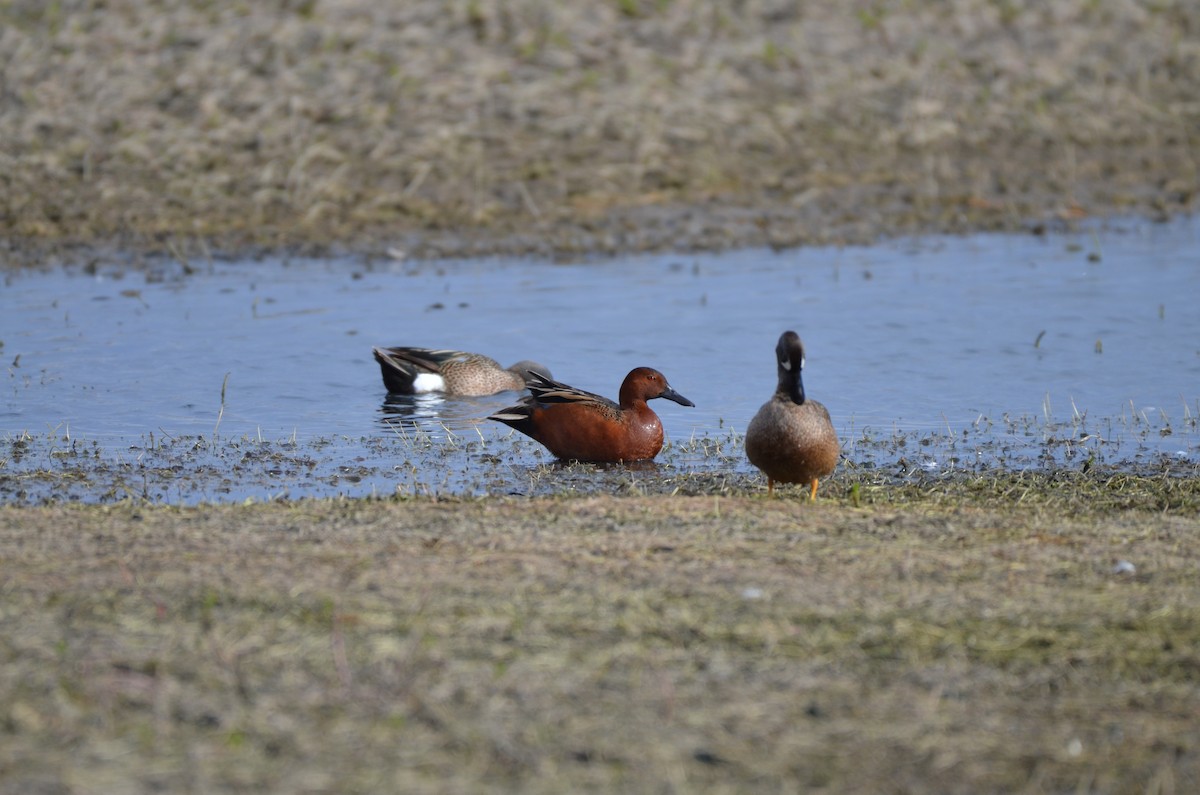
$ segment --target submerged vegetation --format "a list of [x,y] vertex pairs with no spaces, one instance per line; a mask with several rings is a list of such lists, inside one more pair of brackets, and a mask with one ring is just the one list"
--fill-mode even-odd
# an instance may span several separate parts
[[[436,421],[383,421],[386,432],[377,436],[271,440],[255,437],[145,435],[140,444],[110,450],[97,441],[84,442],[57,431],[36,437],[27,433],[0,441],[0,500],[29,504],[61,502],[106,503],[126,501],[179,504],[288,500],[317,496],[388,497],[576,496],[601,494],[750,496],[762,490],[765,480],[746,461],[741,434],[733,431],[669,441],[656,460],[628,466],[603,466],[555,461],[540,446],[514,434],[499,435],[491,428],[452,429]],[[1136,414],[1105,422],[1102,430],[1093,429],[1081,414],[1065,422],[1003,417],[998,423],[981,417],[964,431],[878,432],[871,428],[854,429],[844,442],[841,464],[831,479],[823,480],[820,494],[858,504],[916,500],[996,504],[1013,499],[1066,505],[1071,500],[1108,506],[1194,506],[1193,484],[1200,472],[1193,455],[1200,433],[1192,413],[1173,429],[1169,421],[1155,422]]]

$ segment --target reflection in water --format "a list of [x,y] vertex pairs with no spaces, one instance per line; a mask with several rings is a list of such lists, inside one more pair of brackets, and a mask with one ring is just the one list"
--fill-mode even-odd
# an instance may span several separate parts
[[395,432],[418,432],[437,439],[466,432],[474,436],[488,415],[505,407],[514,399],[510,392],[498,396],[476,397],[448,396],[442,393],[424,393],[415,395],[388,394],[379,409],[379,424]]
[[650,459],[617,463],[613,462],[584,462],[555,460],[550,463],[551,468],[562,471],[574,471],[583,466],[588,471],[617,472],[643,472],[658,473],[661,469],[657,461]]
[[437,393],[428,393],[413,395],[388,393],[379,410],[381,414],[380,422],[388,427],[421,430],[423,426],[439,419],[439,407],[446,402],[444,397]]

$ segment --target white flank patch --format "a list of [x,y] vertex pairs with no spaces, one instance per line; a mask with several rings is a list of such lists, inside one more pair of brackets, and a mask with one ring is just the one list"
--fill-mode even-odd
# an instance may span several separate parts
[[421,373],[414,379],[413,386],[414,393],[421,393],[439,391],[444,391],[445,383],[443,377],[437,374],[427,373]]

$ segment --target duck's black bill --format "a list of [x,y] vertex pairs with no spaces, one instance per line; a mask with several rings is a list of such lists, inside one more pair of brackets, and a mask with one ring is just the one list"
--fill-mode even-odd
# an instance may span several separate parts
[[695,407],[694,403],[680,394],[672,388],[668,386],[666,390],[658,396],[658,397],[670,400],[684,406],[691,407]]

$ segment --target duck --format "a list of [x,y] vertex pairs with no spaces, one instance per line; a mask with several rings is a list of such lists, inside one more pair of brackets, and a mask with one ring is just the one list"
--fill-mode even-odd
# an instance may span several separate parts
[[389,393],[410,395],[432,392],[439,392],[459,396],[484,396],[506,391],[524,389],[531,373],[551,377],[550,371],[538,362],[522,360],[505,369],[495,360],[482,354],[446,349],[402,347],[372,348],[375,360],[379,363],[384,384]]
[[828,411],[823,404],[807,397],[803,386],[801,374],[805,363],[805,350],[799,335],[789,329],[780,336],[776,348],[778,382],[774,395],[758,411],[748,425],[745,437],[745,449],[749,461],[766,475],[768,480],[768,495],[773,495],[775,483],[800,483],[811,486],[809,499],[815,501],[819,480],[833,473],[839,458],[840,445]]
[[618,402],[553,380],[536,372],[531,374],[528,384],[530,394],[518,404],[487,417],[509,426],[543,444],[557,459],[599,463],[637,462],[653,459],[662,448],[664,436],[661,420],[647,404],[650,399],[663,398],[687,407],[694,407],[694,403],[676,391],[661,372],[649,367],[637,367],[630,371],[621,383]]

